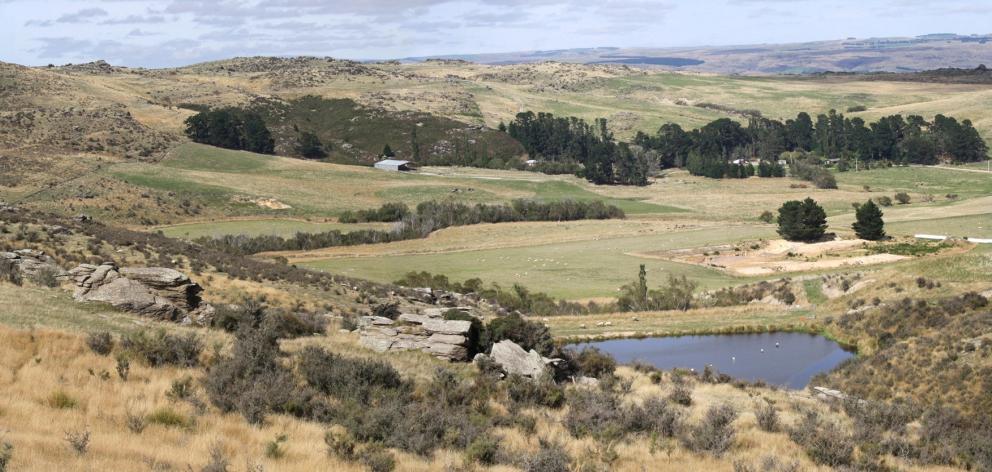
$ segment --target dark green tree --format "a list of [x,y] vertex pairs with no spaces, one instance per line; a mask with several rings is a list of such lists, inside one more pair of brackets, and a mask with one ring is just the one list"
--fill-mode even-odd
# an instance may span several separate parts
[[810,198],[800,201],[788,201],[779,209],[778,224],[778,233],[784,238],[791,241],[813,242],[822,238],[827,228],[825,210]]
[[381,153],[382,156],[385,157],[390,158],[395,157],[395,154],[388,144],[386,144],[383,149]]
[[885,238],[883,213],[877,205],[872,200],[868,200],[867,202],[859,206],[856,211],[856,221],[852,226],[857,236],[862,239],[875,241]]
[[309,132],[301,132],[298,137],[295,147],[296,152],[302,156],[309,159],[318,159],[326,157],[327,154],[322,143],[316,134]]

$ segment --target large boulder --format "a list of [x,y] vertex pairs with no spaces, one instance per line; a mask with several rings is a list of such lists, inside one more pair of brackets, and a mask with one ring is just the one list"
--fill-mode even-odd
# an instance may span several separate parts
[[508,374],[515,374],[536,379],[542,377],[548,370],[550,366],[555,364],[560,360],[545,358],[534,350],[526,351],[517,344],[509,340],[504,340],[493,344],[489,357]]
[[214,315],[214,307],[203,303],[200,296],[203,289],[181,272],[167,268],[118,268],[113,262],[106,262],[100,265],[81,264],[66,273],[75,285],[74,298],[78,301],[107,303],[119,309],[156,319],[179,322],[186,324],[209,325]]
[[44,271],[50,271],[58,273],[64,272],[56,263],[54,259],[44,253],[43,251],[30,249],[20,249],[12,252],[0,252],[0,258],[7,261],[17,268],[20,273],[26,276],[31,276]]
[[399,315],[395,321],[388,318],[372,316],[359,316],[358,323],[361,345],[378,352],[418,350],[427,352],[441,359],[452,361],[467,361],[469,354],[469,335],[472,323],[465,320],[445,320],[442,315],[444,310],[427,308],[420,313],[404,313]]

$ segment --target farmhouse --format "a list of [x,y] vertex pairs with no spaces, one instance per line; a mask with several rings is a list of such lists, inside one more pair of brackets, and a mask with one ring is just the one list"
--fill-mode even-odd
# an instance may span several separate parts
[[409,161],[403,160],[386,159],[375,163],[374,167],[378,169],[390,171],[408,171],[412,170]]

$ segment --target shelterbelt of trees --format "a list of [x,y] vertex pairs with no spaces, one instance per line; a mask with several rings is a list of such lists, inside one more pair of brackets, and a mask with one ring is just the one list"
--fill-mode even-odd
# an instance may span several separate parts
[[[577,173],[596,183],[644,185],[648,168],[655,165],[660,168],[682,167],[694,174],[713,178],[762,176],[776,177],[785,175],[778,161],[784,152],[814,153],[826,159],[839,160],[838,167],[844,171],[855,160],[866,163],[933,164],[943,161],[959,163],[980,161],[987,157],[988,147],[970,121],[937,115],[931,123],[921,116],[891,115],[869,124],[859,117],[849,118],[833,110],[814,119],[804,112],[785,122],[752,115],[747,126],[727,118],[718,119],[702,127],[688,131],[673,123],[663,125],[653,136],[639,131],[631,144],[614,142],[605,119],[598,119],[592,126],[578,118],[561,118],[548,113],[522,112],[504,129],[519,141],[533,158],[539,161],[538,170],[550,163],[557,169],[567,172],[579,168]],[[753,159],[761,161],[757,170],[749,163]]]
[[396,222],[397,226],[392,231],[372,230],[361,230],[344,233],[338,230],[316,233],[299,232],[289,238],[271,235],[264,235],[252,237],[243,235],[228,235],[218,238],[199,238],[197,242],[210,248],[238,255],[244,255],[276,251],[312,250],[328,247],[383,243],[413,239],[425,238],[433,232],[444,228],[485,223],[497,223],[531,221],[570,221],[588,219],[621,219],[626,217],[622,209],[596,201],[581,201],[567,200],[551,202],[541,202],[525,200],[516,200],[509,204],[488,205],[484,204],[469,205],[448,201],[430,201],[420,203],[413,212],[403,203],[388,203],[377,209],[349,213],[345,215],[348,222]]
[[634,141],[637,145],[656,154],[660,167],[684,167],[694,174],[716,178],[742,176],[741,162],[756,159],[774,165],[785,151],[814,153],[827,159],[838,160],[838,168],[845,171],[855,159],[868,165],[879,162],[902,164],[935,164],[942,161],[958,163],[981,161],[989,155],[987,145],[969,120],[958,121],[954,118],[938,115],[930,122],[917,115],[908,116],[896,115],[884,117],[870,124],[858,117],[848,118],[832,109],[828,114],[820,114],[815,121],[805,112],[785,122],[759,117],[751,117],[747,127],[729,119],[718,119],[698,129],[686,131],[676,124],[664,124],[653,137],[639,132]]

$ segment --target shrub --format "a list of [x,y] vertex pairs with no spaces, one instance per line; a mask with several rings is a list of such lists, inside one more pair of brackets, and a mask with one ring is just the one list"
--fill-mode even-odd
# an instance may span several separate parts
[[553,381],[550,377],[534,380],[517,375],[510,375],[504,382],[505,389],[514,409],[536,405],[551,408],[559,408],[564,404],[565,396],[564,389]]
[[586,347],[580,351],[574,358],[578,368],[579,373],[585,376],[599,378],[605,375],[614,374],[617,364],[614,358],[595,347]]
[[590,436],[599,440],[617,440],[628,430],[619,400],[612,392],[606,392],[602,390],[582,389],[570,392],[568,398],[568,411],[563,421],[564,426],[574,437],[581,437]]
[[299,369],[307,383],[323,393],[339,398],[352,399],[368,398],[375,389],[387,389],[394,390],[408,387],[398,372],[389,364],[383,361],[367,359],[352,359],[327,352],[317,347],[309,346],[300,354]]
[[394,456],[388,451],[379,447],[368,447],[359,455],[360,462],[369,468],[370,472],[392,472],[396,466],[396,462]]
[[523,469],[526,472],[570,472],[572,469],[572,460],[561,444],[540,439],[540,446],[537,452],[524,460]]
[[210,451],[210,460],[201,470],[201,472],[228,472],[228,469],[230,462],[220,445],[214,445]]
[[0,259],[0,282],[8,282],[18,286],[22,285],[23,281],[18,266],[8,259]]
[[104,332],[92,332],[87,335],[86,342],[89,348],[95,353],[105,356],[109,355],[112,351],[114,346],[114,339],[110,332],[102,331]]
[[890,197],[886,196],[880,196],[875,199],[878,204],[882,206],[887,207],[892,205],[892,200]]
[[136,434],[139,434],[143,432],[147,425],[147,421],[145,415],[141,415],[128,412],[125,417],[125,424],[129,431]]
[[908,204],[911,202],[911,198],[909,194],[905,192],[900,192],[894,195],[894,199],[900,204]]
[[350,461],[354,460],[356,446],[354,441],[348,433],[341,433],[329,430],[325,433],[324,440],[328,448],[328,454],[342,459]]
[[478,437],[470,443],[465,452],[466,460],[471,463],[477,463],[485,465],[496,465],[500,448],[500,438],[493,436],[484,435]]
[[13,445],[8,442],[4,441],[0,444],[0,472],[6,472],[13,455]]
[[801,421],[789,431],[790,438],[804,449],[811,460],[818,464],[834,467],[848,466],[853,462],[854,442],[837,424],[822,421],[815,412],[810,411],[806,413]]
[[57,409],[72,409],[78,406],[78,400],[77,400],[62,390],[56,390],[48,397],[46,401],[49,407]]
[[286,413],[301,417],[318,419],[327,412],[324,404],[316,398],[313,392],[298,387],[298,381],[289,369],[279,362],[278,330],[276,324],[267,322],[263,311],[258,319],[242,323],[235,335],[235,343],[232,356],[219,361],[208,370],[204,382],[204,387],[210,401],[222,411],[227,412],[237,411],[251,424],[261,424],[269,412]]
[[193,367],[199,364],[199,356],[202,349],[202,343],[199,337],[194,333],[190,333],[183,335],[176,335],[168,334],[163,328],[154,332],[142,331],[135,334],[124,336],[121,342],[122,348],[144,359],[150,366],[155,367],[165,365],[173,365],[181,367]]
[[266,443],[265,452],[265,456],[270,459],[280,459],[285,455],[285,451],[281,447],[282,443],[286,442],[288,438],[285,434],[281,434],[271,441]]
[[126,382],[128,379],[130,368],[130,360],[127,354],[123,353],[119,353],[116,357],[116,371],[121,379],[121,380]]
[[766,401],[763,405],[756,409],[755,413],[758,426],[763,430],[767,432],[777,432],[780,426],[778,411],[772,403]]
[[89,430],[84,430],[80,431],[65,431],[65,440],[76,453],[82,455],[86,453],[91,439],[91,434]]
[[761,460],[760,464],[755,465],[738,460],[733,462],[734,472],[797,472],[801,471],[799,461],[784,462],[774,456],[766,456]]
[[58,277],[61,272],[57,267],[44,266],[28,276],[29,280],[36,285],[43,287],[53,288],[61,286]]
[[654,434],[660,437],[670,438],[676,437],[682,430],[683,414],[681,410],[672,407],[670,403],[663,398],[658,396],[651,396],[644,400],[640,408],[630,412],[631,419],[638,419],[646,422],[646,427],[641,429]]
[[170,390],[165,393],[167,397],[173,400],[185,400],[189,398],[193,395],[193,378],[190,376],[185,376],[181,378],[174,380],[171,384]]
[[150,413],[146,417],[146,421],[151,424],[156,424],[167,427],[187,428],[192,426],[193,420],[170,408],[166,407],[162,407]]
[[732,406],[724,404],[712,407],[708,409],[702,422],[689,428],[683,439],[683,444],[690,450],[696,452],[707,452],[715,456],[720,456],[731,447],[735,433],[732,423],[737,418],[737,412]]
[[774,214],[770,211],[765,210],[759,217],[759,220],[766,223],[772,223],[775,219],[775,218]]
[[692,390],[688,385],[682,384],[675,384],[672,391],[669,396],[669,400],[677,404],[685,406],[690,406],[692,403]]
[[553,339],[547,326],[540,323],[527,321],[517,313],[495,318],[487,324],[488,339],[483,342],[486,347],[503,340],[513,341],[527,351],[534,349],[543,356],[551,355],[554,345]]

